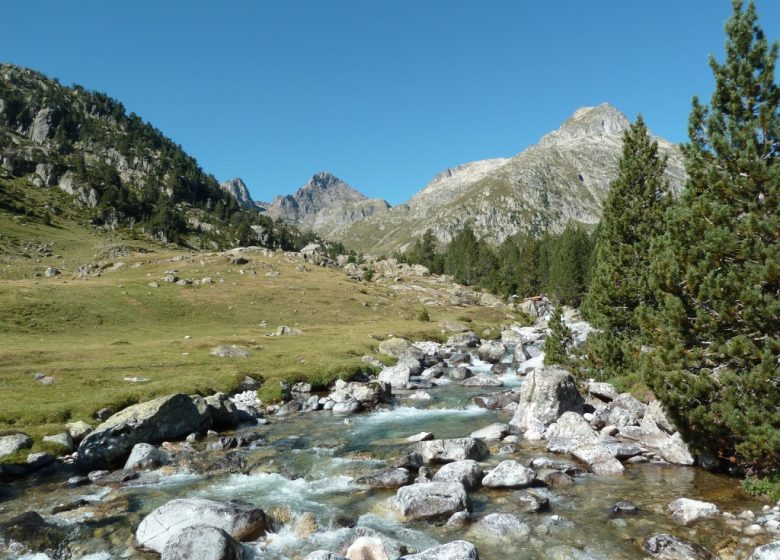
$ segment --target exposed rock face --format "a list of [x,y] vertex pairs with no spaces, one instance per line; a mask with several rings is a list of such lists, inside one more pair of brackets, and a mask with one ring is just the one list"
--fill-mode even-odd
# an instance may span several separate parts
[[220,187],[225,191],[232,195],[237,201],[240,206],[249,209],[255,208],[255,203],[252,198],[246,185],[242,179],[238,178],[234,178],[220,184]]
[[333,238],[338,237],[338,232],[354,222],[391,208],[385,200],[370,199],[330,173],[323,172],[314,175],[307,184],[299,189],[292,195],[278,196],[269,204],[263,207],[268,216],[282,220]]
[[142,520],[136,532],[136,541],[140,547],[161,553],[170,539],[179,531],[195,525],[207,525],[224,531],[233,538],[238,540],[254,538],[264,533],[266,526],[266,517],[263,511],[252,507],[227,504],[200,498],[175,499],[153,511]]
[[577,388],[573,378],[569,372],[555,367],[549,367],[533,371],[527,375],[521,390],[518,406],[509,425],[524,431],[538,429],[540,425],[547,426],[553,423],[564,413],[570,411],[579,413],[583,411],[584,401]]
[[210,419],[205,406],[200,410],[188,395],[174,394],[129,407],[115,414],[99,426],[82,441],[78,451],[77,465],[82,469],[88,471],[106,468],[125,458],[136,443],[156,443],[179,438],[200,430],[209,425]]
[[470,509],[470,502],[466,491],[463,485],[457,482],[424,482],[402,487],[398,491],[394,502],[406,520],[417,520],[447,517],[458,511]]
[[[402,249],[431,228],[440,242],[448,243],[464,223],[472,222],[477,236],[498,243],[519,232],[562,231],[569,222],[595,225],[599,220],[609,184],[616,176],[622,148],[622,135],[630,123],[622,113],[609,104],[578,109],[558,130],[547,135],[538,143],[512,158],[480,161],[465,164],[440,174],[406,203],[358,222],[338,234],[340,239],[363,251],[387,253]],[[666,174],[673,188],[678,192],[686,179],[680,149],[659,138],[660,153],[670,156]]]

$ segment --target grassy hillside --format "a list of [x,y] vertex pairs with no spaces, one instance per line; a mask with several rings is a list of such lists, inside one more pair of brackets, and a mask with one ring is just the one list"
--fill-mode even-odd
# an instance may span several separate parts
[[[475,330],[506,320],[506,309],[443,307],[430,309],[431,322],[418,321],[419,306],[410,305],[404,292],[379,283],[362,284],[347,278],[341,271],[306,265],[296,255],[248,253],[248,264],[232,265],[229,258],[217,253],[189,253],[126,238],[82,225],[76,215],[48,215],[32,204],[27,215],[0,207],[0,430],[23,430],[37,437],[62,430],[64,422],[81,419],[94,423],[93,414],[104,405],[116,407],[177,391],[206,393],[235,388],[245,374],[264,380],[267,393],[278,387],[277,379],[310,381],[321,387],[360,368],[360,356],[375,351],[378,341],[390,334],[432,338],[441,336],[436,323],[446,319],[472,319]],[[219,344],[237,344],[252,352],[248,359],[212,357],[208,351]],[[185,286],[160,281],[172,269],[178,277],[196,280],[211,276],[215,283]],[[303,330],[303,336],[268,337],[282,324]],[[85,263],[102,269],[100,276],[79,276],[74,273]],[[15,184],[3,181],[3,201],[14,201]],[[51,265],[63,273],[51,279],[42,274]],[[49,386],[35,379],[36,373],[55,378]],[[125,377],[143,377],[149,381],[140,383],[125,382]],[[124,245],[124,255],[111,257]]]

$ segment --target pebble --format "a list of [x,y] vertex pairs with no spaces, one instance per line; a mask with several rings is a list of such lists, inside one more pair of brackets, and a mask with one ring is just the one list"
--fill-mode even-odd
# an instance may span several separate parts
[[750,525],[744,529],[744,534],[748,535],[749,536],[754,536],[758,535],[763,532],[763,530],[761,526],[757,524],[754,524]]

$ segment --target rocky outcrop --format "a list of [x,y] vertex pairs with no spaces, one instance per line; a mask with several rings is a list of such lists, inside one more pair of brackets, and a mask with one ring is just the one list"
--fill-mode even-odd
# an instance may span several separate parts
[[533,371],[526,376],[520,395],[517,408],[510,423],[511,426],[521,431],[538,433],[554,422],[564,413],[569,412],[583,413],[584,402],[570,373],[557,367],[547,367],[540,370]]
[[234,197],[240,206],[249,209],[255,209],[255,204],[244,181],[240,178],[234,178],[220,184],[220,188]]
[[200,498],[174,499],[154,510],[141,521],[135,533],[135,540],[139,547],[159,553],[162,553],[168,542],[180,531],[192,526],[205,525],[222,530],[234,539],[241,540],[254,538],[263,534],[266,529],[266,517],[263,511],[253,507],[222,503]]
[[209,426],[211,421],[205,406],[199,409],[190,396],[183,394],[174,394],[129,407],[115,414],[99,426],[83,440],[78,450],[77,465],[83,470],[89,471],[109,467],[125,458],[136,443],[159,443],[166,440],[175,440]]

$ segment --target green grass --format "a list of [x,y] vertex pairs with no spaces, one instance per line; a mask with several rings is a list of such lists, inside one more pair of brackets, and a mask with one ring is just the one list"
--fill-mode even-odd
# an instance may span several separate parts
[[[297,268],[301,261],[277,253],[270,257],[252,254],[248,265],[232,266],[224,256],[171,250],[118,233],[107,233],[87,228],[80,213],[55,215],[51,225],[44,224],[42,216],[26,216],[0,206],[0,430],[21,430],[39,442],[41,436],[63,431],[65,422],[83,420],[94,424],[93,413],[106,406],[118,408],[173,392],[202,393],[235,389],[246,374],[264,382],[260,393],[268,399],[279,398],[278,379],[290,382],[305,380],[320,388],[360,371],[362,354],[375,353],[379,342],[391,334],[416,339],[442,339],[437,323],[467,314],[475,332],[505,320],[504,309],[442,307],[428,310],[430,321],[421,321],[402,296],[376,283],[362,284],[348,279],[341,271],[310,266],[304,272]],[[123,268],[95,277],[77,278],[72,274],[81,265],[96,261],[125,263]],[[178,270],[178,277],[196,279],[211,276],[215,285],[180,286],[159,282],[170,268]],[[236,344],[252,352],[248,359],[212,357],[209,349],[220,344]],[[143,247],[150,252],[111,259],[104,258],[106,246],[120,243]],[[43,257],[21,250],[31,239],[38,243],[53,243],[53,256]],[[268,337],[282,324],[303,330],[303,336]],[[64,272],[57,278],[34,277],[50,265]],[[33,377],[39,373],[54,377],[54,383],[44,386]],[[147,377],[146,383],[128,383],[124,377]],[[20,186],[2,181],[0,187],[13,190]],[[159,289],[147,286],[153,280],[160,283]],[[264,275],[273,269],[279,276]]]

